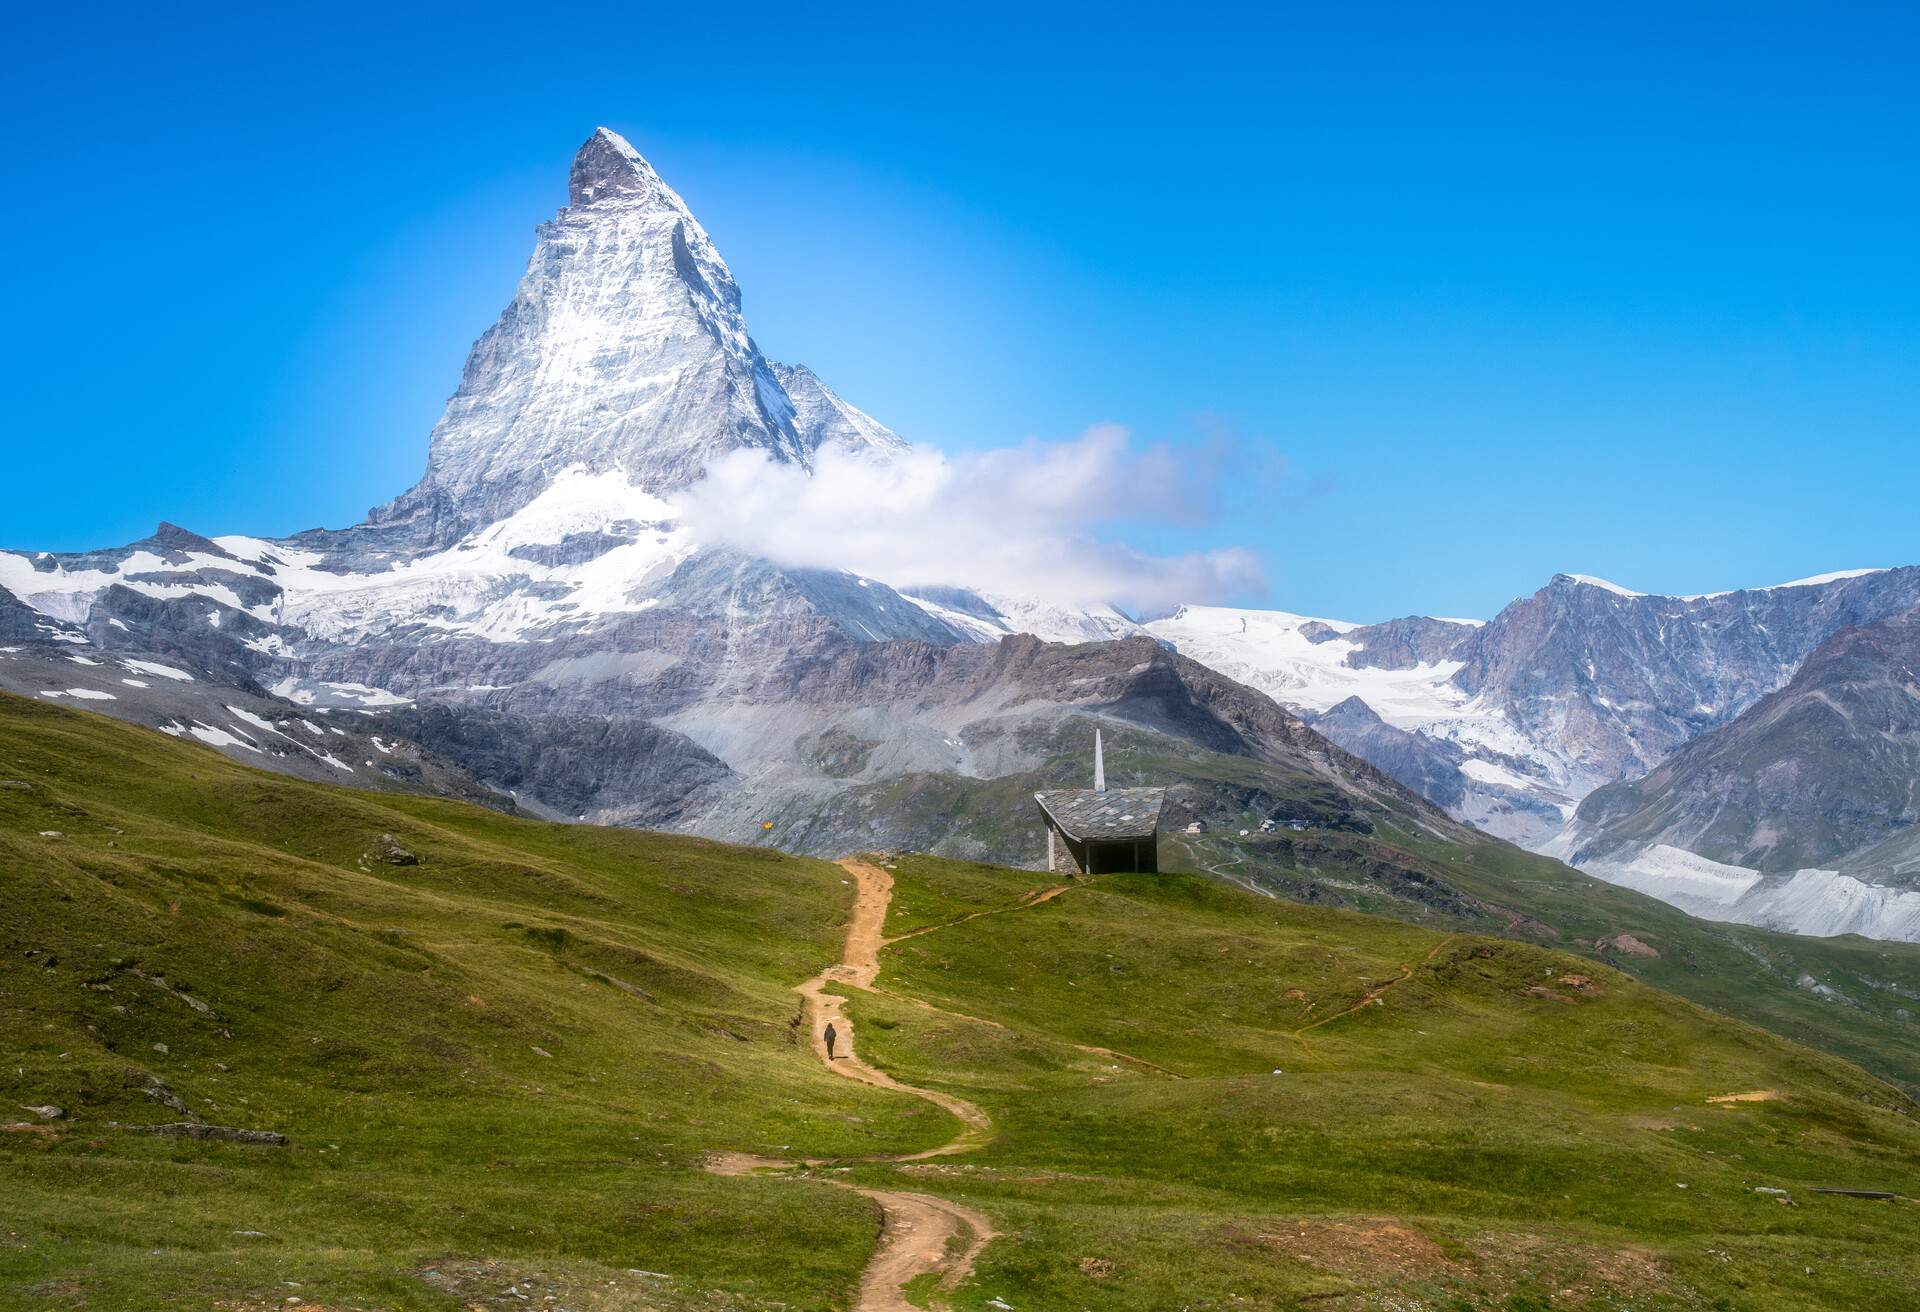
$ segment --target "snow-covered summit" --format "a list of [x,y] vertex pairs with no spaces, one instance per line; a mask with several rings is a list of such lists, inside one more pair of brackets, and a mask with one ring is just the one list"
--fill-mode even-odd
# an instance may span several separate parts
[[1735,596],[1741,593],[1768,593],[1803,588],[1814,588],[1890,572],[1888,567],[1832,571],[1776,584],[1728,589],[1708,593],[1686,594],[1652,594],[1635,591],[1603,578],[1578,573],[1562,573],[1554,576],[1553,582],[1596,588],[1626,598],[1650,597],[1654,599],[1686,602],[1703,601]]
[[832,440],[879,451],[904,446],[897,437],[832,394],[810,372],[781,370],[765,358],[749,334],[733,273],[683,200],[624,138],[602,127],[577,151],[569,176],[570,205],[538,229],[535,249],[511,303],[473,348],[456,391],[431,436],[426,474],[417,486],[370,516],[378,527],[406,529],[419,544],[442,548],[531,504],[566,469],[617,475],[649,495],[666,495],[699,479],[713,459],[744,447],[778,462],[810,467],[817,447]]
[[[213,608],[195,621],[214,629],[230,611],[271,630],[250,635],[253,654],[279,657],[297,646],[450,639],[508,643],[581,639],[674,600],[707,600],[716,588],[775,587],[750,568],[688,561],[720,544],[699,540],[682,521],[678,494],[702,478],[716,459],[744,449],[810,471],[825,448],[886,460],[909,449],[904,439],[833,392],[811,369],[767,361],[749,334],[731,270],[683,200],[626,139],[602,126],[576,152],[568,178],[570,204],[537,230],[536,246],[512,301],[472,349],[456,391],[431,435],[425,474],[417,485],[348,530],[307,532],[283,542],[231,537],[215,542],[167,525],[149,539],[119,550],[40,559],[0,552],[0,584],[42,614],[79,623],[115,588],[161,603]],[[1079,640],[1131,630],[1124,617],[965,596],[963,623],[866,581],[843,585],[822,575],[794,585],[854,636],[958,641],[1029,630]]]
[[1600,589],[1622,597],[1635,598],[1647,595],[1626,588],[1603,578],[1582,574],[1567,574],[1563,573],[1555,576],[1553,581],[1557,583],[1563,580],[1569,583]]
[[682,200],[625,138],[602,125],[576,153],[569,175],[570,205],[577,207],[609,201],[650,203],[666,205],[690,217]]

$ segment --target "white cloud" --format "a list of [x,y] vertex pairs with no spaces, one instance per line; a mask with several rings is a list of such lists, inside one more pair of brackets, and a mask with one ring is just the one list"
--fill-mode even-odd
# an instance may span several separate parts
[[1137,609],[1215,600],[1261,588],[1260,570],[1252,553],[1240,548],[1169,556],[1151,554],[1112,539],[1113,527],[1128,522],[1205,522],[1221,472],[1212,459],[1162,446],[1136,448],[1123,428],[1102,425],[1069,442],[1046,442],[955,456],[917,447],[884,463],[830,448],[822,452],[813,473],[771,461],[758,452],[736,451],[710,466],[707,477],[674,500],[696,541],[727,545],[789,565],[845,569],[898,586],[950,584],[1074,606],[1111,601]]

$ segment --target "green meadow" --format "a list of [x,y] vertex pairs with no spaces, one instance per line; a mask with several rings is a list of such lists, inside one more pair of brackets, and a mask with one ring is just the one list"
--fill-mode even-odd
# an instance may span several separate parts
[[[1000,1233],[958,1290],[917,1296],[967,1309],[1907,1309],[1920,1299],[1920,1122],[1902,1090],[1858,1066],[1554,949],[1262,897],[1198,875],[1100,877],[1032,908],[1016,905],[1051,876],[921,857],[892,856],[890,932],[877,990],[852,997],[863,1056],[903,1081],[963,1095],[992,1114],[997,1133],[975,1152],[899,1167],[859,1159],[935,1146],[956,1133],[952,1117],[915,1097],[834,1078],[811,1055],[792,986],[836,959],[853,889],[837,865],[699,840],[529,821],[454,802],[332,789],[247,769],[203,748],[107,720],[4,696],[0,718],[0,1308],[288,1308],[826,1309],[851,1307],[880,1226],[872,1203],[813,1176],[917,1190],[977,1207]],[[701,1165],[716,1150],[833,1160],[786,1175],[717,1177]],[[141,1128],[192,1122],[285,1134],[282,1146],[163,1137]],[[1818,1186],[1888,1191],[1886,1200],[1811,1192]]]

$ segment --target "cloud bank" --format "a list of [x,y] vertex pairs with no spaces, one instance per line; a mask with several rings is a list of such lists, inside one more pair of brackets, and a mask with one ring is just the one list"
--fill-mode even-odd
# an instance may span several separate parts
[[831,448],[822,450],[812,473],[750,451],[735,451],[710,466],[706,477],[675,499],[683,521],[698,541],[727,545],[789,565],[844,569],[900,587],[945,583],[1079,607],[1111,602],[1133,610],[1215,601],[1263,588],[1258,560],[1244,548],[1158,556],[1114,539],[1116,528],[1158,521],[1194,525],[1207,523],[1217,502],[1221,468],[1203,452],[1136,446],[1123,428],[1101,425],[1068,442],[1044,442],[955,456],[917,447],[885,462]]

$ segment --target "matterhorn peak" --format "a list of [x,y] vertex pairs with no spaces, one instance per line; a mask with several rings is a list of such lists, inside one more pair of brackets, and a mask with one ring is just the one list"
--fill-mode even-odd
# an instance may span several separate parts
[[897,436],[832,393],[809,370],[788,370],[766,361],[748,333],[738,288],[713,243],[681,198],[623,137],[602,126],[576,152],[569,178],[570,205],[538,230],[536,247],[510,306],[472,349],[462,379],[432,435],[427,472],[417,487],[371,514],[374,524],[405,523],[423,541],[439,547],[518,512],[569,470],[619,477],[651,495],[666,496],[699,480],[714,459],[740,449],[758,450],[774,461],[809,468],[823,445],[885,456],[906,446]]
[[684,204],[653,168],[623,136],[601,125],[579,149],[572,164],[569,180],[570,205],[578,207],[614,199],[666,201],[675,209],[684,209]]

